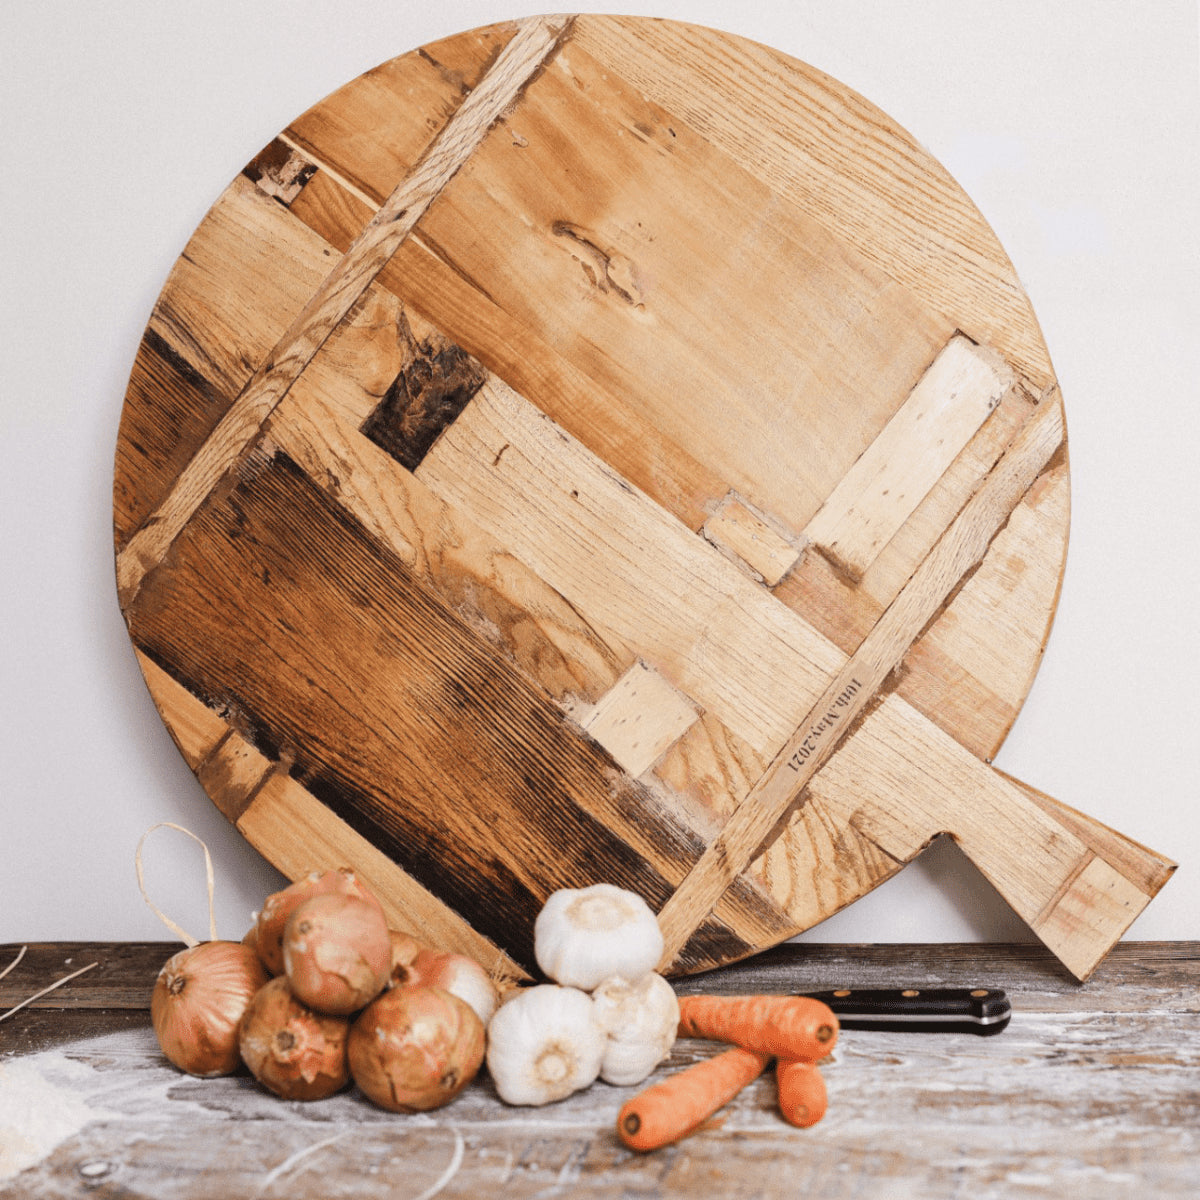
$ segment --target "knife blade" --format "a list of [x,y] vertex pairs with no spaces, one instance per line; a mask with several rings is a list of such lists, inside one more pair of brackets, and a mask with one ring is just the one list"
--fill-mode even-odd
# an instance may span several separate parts
[[822,1001],[836,1014],[842,1028],[907,1032],[965,1032],[986,1036],[1001,1032],[1008,1025],[1011,1015],[1011,1005],[1004,990],[983,988],[920,988],[888,989],[844,988],[803,994]]

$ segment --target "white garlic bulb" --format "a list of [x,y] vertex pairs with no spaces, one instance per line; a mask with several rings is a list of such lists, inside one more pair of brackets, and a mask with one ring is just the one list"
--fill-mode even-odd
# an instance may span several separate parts
[[582,889],[562,889],[551,894],[536,919],[534,929],[534,947],[537,964],[547,976],[557,983],[590,991],[612,975],[636,980],[656,967],[663,952],[663,938],[655,915],[639,895],[609,884],[598,884]]
[[604,981],[592,994],[596,1022],[606,1035],[606,1043],[599,1076],[612,1085],[629,1085],[641,1082],[667,1057],[676,1039],[680,1015],[678,1000],[670,983],[658,973],[648,973],[635,982],[616,976]]
[[487,1066],[500,1098],[512,1105],[540,1105],[560,1100],[597,1080],[605,1046],[605,1037],[596,1023],[591,997],[577,989],[546,984],[520,990],[497,1010],[488,1025]]

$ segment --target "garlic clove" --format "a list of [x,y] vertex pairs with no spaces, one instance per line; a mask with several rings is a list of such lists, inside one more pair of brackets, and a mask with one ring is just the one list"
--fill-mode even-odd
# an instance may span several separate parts
[[618,975],[633,980],[655,969],[663,952],[663,938],[654,913],[638,894],[607,884],[598,884],[582,889],[561,889],[551,894],[536,919],[534,929],[535,957],[541,970],[556,983],[589,991],[611,976]]
[[547,984],[519,990],[495,1012],[488,1026],[487,1067],[499,1096],[507,1103],[515,1105],[541,1105],[560,1100],[592,1083],[599,1075],[606,1040],[594,1019],[592,998],[577,989]]

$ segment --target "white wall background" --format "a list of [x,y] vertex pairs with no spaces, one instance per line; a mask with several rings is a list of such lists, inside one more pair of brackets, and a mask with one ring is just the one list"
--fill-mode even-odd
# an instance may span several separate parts
[[[311,0],[41,1],[0,10],[0,224],[2,532],[0,723],[0,941],[167,937],[141,900],[132,867],[136,841],[154,821],[179,821],[207,840],[215,859],[219,933],[239,938],[263,896],[283,881],[217,814],[180,758],[154,711],[134,662],[114,592],[110,526],[112,457],[123,394],[140,336],[169,267],[211,203],[252,154],[309,105],[378,62],[441,36],[543,8],[512,0]],[[1181,862],[1177,875],[1131,930],[1131,939],[1200,938],[1200,785],[1200,634],[1200,485],[1200,40],[1195,0],[1157,0],[1152,4],[1026,0],[799,0],[787,3],[622,0],[579,10],[634,12],[712,24],[768,43],[851,85],[903,124],[953,172],[994,226],[1029,291],[1054,358],[1068,409],[1073,475],[1072,541],[1058,618],[1038,681],[997,764]],[[954,847],[937,845],[894,880],[804,937],[840,941],[1021,940],[1030,935]],[[207,927],[200,852],[179,835],[160,831],[148,845],[148,886],[164,908],[199,935]]]

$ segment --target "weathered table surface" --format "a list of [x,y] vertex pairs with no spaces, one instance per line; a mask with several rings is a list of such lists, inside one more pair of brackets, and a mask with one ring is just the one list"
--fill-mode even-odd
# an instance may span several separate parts
[[[167,944],[35,944],[0,984],[0,1012],[64,974],[95,961],[99,966],[0,1023],[0,1197],[335,1197],[668,1197],[959,1197],[1193,1197],[1200,1188],[1200,942],[1119,944],[1087,984],[1080,986],[1041,947],[1021,945],[782,945],[747,964],[678,982],[679,991],[788,991],[840,985],[981,984],[1006,988],[1014,1005],[1013,1021],[998,1037],[846,1031],[823,1069],[829,1092],[828,1115],[812,1130],[794,1130],[777,1117],[770,1075],[750,1087],[710,1125],[678,1145],[647,1155],[631,1154],[615,1138],[614,1115],[631,1090],[600,1085],[543,1109],[513,1109],[498,1101],[485,1075],[435,1115],[399,1116],[374,1108],[353,1090],[317,1104],[286,1103],[264,1092],[246,1075],[204,1082],[180,1074],[162,1059],[150,1028],[148,1006],[152,978],[175,946]],[[661,1072],[674,1070],[713,1049],[709,1043],[681,1040]],[[0,947],[0,971],[20,947]]]

